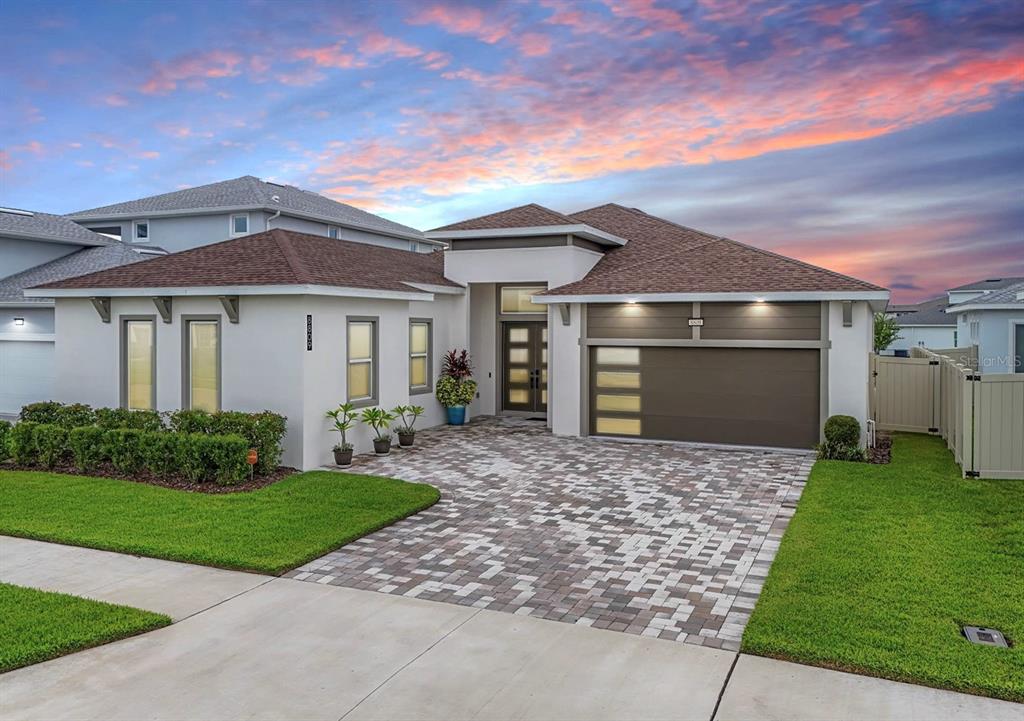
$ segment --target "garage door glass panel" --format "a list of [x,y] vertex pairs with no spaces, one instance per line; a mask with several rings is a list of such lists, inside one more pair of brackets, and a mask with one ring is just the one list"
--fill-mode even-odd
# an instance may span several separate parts
[[147,321],[126,321],[127,356],[127,405],[129,409],[148,410],[153,409],[154,383],[154,322]]
[[598,365],[622,365],[635,366],[640,364],[640,352],[639,348],[616,347],[599,347],[596,352],[596,360]]
[[598,394],[596,397],[596,406],[598,411],[629,412],[639,412],[641,409],[641,400],[639,395],[627,394],[620,395],[616,394]]
[[633,419],[598,416],[596,420],[596,431],[603,434],[639,436],[641,432],[641,424],[640,419]]
[[636,372],[598,371],[596,375],[597,387],[607,389],[636,389],[640,387],[640,374]]
[[219,410],[218,325],[217,321],[191,321],[189,330],[190,342],[190,407],[213,412]]

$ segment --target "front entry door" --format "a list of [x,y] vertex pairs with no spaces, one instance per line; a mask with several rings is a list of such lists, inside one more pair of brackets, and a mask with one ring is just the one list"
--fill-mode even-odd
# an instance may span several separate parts
[[503,410],[534,412],[547,412],[547,392],[548,330],[546,322],[504,322],[503,327]]

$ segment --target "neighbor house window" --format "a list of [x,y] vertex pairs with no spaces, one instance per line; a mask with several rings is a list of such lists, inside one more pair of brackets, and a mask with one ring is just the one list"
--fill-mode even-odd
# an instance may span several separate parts
[[340,229],[336,226],[329,226],[328,231],[328,236],[333,239],[340,239]]
[[249,218],[248,214],[237,214],[231,216],[231,235],[243,235],[249,233]]
[[409,384],[411,393],[422,393],[431,391],[431,380],[430,355],[432,343],[432,321],[415,319],[410,321],[409,354]]
[[347,372],[348,400],[363,405],[371,405],[375,403],[377,370],[376,365],[377,341],[377,319],[363,318],[349,318],[347,327],[348,367]]
[[133,222],[134,231],[133,236],[134,242],[145,242],[149,240],[149,220],[138,220]]
[[505,286],[500,289],[500,304],[501,314],[546,313],[547,309],[545,305],[533,303],[531,297],[544,291],[546,287],[540,286]]
[[150,410],[155,408],[155,319],[123,319],[122,336],[122,406],[135,410]]
[[184,357],[184,386],[185,392],[184,405],[188,408],[213,412],[220,410],[221,388],[220,337],[220,320],[213,318],[189,319],[185,318],[184,323],[185,342]]

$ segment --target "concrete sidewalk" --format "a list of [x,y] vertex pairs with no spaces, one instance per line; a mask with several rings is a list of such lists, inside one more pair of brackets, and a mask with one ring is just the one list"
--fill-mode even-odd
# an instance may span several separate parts
[[1024,706],[747,656],[708,648],[455,605],[280,578],[272,578],[0,537],[0,579],[165,611],[182,620],[163,629],[0,675],[0,718],[33,719],[371,719],[713,719],[748,719],[1021,719]]

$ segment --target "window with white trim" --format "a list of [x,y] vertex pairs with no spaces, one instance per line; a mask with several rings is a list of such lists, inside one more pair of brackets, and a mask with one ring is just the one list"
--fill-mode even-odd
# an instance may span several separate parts
[[349,401],[361,405],[372,405],[376,403],[376,381],[377,323],[375,319],[363,318],[348,319],[347,328],[347,396]]
[[133,222],[133,242],[148,242],[150,237],[149,230],[149,220],[137,220]]
[[231,236],[244,235],[249,233],[249,216],[246,212],[242,214],[235,214],[231,216]]

